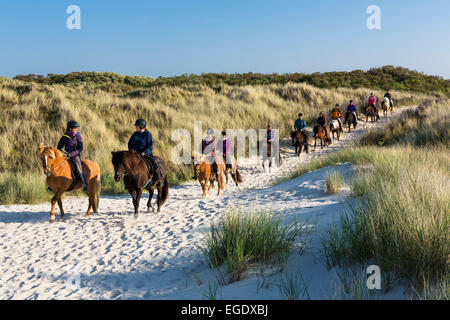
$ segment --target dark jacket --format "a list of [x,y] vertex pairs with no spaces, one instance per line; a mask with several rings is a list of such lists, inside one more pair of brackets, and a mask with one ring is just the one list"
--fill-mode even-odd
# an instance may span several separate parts
[[297,119],[294,124],[294,129],[298,131],[299,130],[304,129],[306,126],[305,120],[303,119]]
[[140,153],[144,153],[145,155],[152,156],[153,144],[152,138],[152,134],[147,130],[143,131],[145,132],[134,132],[130,139],[128,143],[128,147],[129,151],[137,152]]
[[384,97],[389,97],[387,98],[391,99],[391,93],[387,92],[388,93],[385,93]]
[[57,149],[58,149],[62,151],[63,149],[68,153],[69,157],[73,157],[80,156],[83,149],[83,141],[79,132],[73,135],[72,133],[68,132],[66,132],[61,138],[59,142],[58,141]]
[[319,116],[317,120],[317,123],[322,126],[323,126],[326,124],[326,120],[325,117],[321,117]]

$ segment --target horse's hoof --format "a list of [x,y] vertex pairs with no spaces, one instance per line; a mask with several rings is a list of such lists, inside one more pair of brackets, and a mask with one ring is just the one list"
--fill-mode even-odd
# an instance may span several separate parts
[[147,212],[152,213],[150,212],[154,212],[154,208],[152,207],[147,207]]
[[134,214],[133,218],[134,216],[134,219],[138,219],[139,218],[139,214]]
[[50,217],[49,221],[50,223],[54,223],[56,219],[55,219],[54,215],[53,217]]

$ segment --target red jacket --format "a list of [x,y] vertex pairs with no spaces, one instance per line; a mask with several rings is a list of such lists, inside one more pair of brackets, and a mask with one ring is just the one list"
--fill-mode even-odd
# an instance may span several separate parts
[[368,100],[368,104],[371,105],[371,104],[375,105],[376,101],[376,98],[374,96],[370,96]]

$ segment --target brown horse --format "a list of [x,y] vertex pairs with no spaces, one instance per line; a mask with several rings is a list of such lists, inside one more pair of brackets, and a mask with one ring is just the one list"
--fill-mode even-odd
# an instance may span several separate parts
[[[41,144],[39,148],[39,153],[46,177],[46,183],[54,194],[51,200],[50,222],[55,222],[55,205],[57,201],[60,211],[60,219],[63,220],[64,214],[61,197],[63,193],[67,191],[76,190],[81,188],[81,181],[72,186],[73,180],[70,166],[68,161],[70,161],[62,152],[55,148],[51,147],[47,147]],[[91,208],[95,214],[98,212],[99,201],[101,185],[100,180],[100,170],[97,164],[89,160],[82,160],[82,172],[88,184],[88,189],[89,205],[85,216],[90,216]]]
[[353,128],[355,129],[357,124],[356,121],[355,115],[352,112],[348,111],[346,113],[346,122],[344,123],[348,123],[349,133],[350,131],[351,124],[353,124]]
[[331,122],[330,129],[332,136],[333,140],[335,137],[335,133],[337,137],[338,142],[339,141],[342,130],[337,119],[333,119]]
[[156,204],[157,204],[157,212],[160,212],[162,206],[166,201],[168,197],[169,187],[165,163],[160,157],[154,156],[154,158],[160,169],[160,180],[153,180],[154,175],[153,168],[151,169],[150,173],[144,157],[137,153],[129,151],[121,151],[117,152],[112,152],[112,162],[115,172],[114,180],[118,182],[123,181],[132,198],[135,211],[135,217],[137,217],[139,210],[139,203],[144,189],[149,192],[149,199],[147,205],[147,212],[151,212],[154,211],[151,203],[155,188],[157,188],[158,192]]
[[[323,147],[331,144],[331,136],[329,135],[327,140],[324,128],[325,127],[318,124],[316,124],[313,129],[314,133],[314,150],[316,150],[317,139],[318,140],[320,140],[321,144],[321,149],[323,149]],[[325,125],[325,126],[328,130],[328,132],[330,132],[329,127]]]
[[295,154],[299,157],[303,148],[308,155],[309,149],[308,145],[309,133],[305,130],[303,135],[301,131],[292,131],[291,134],[292,143],[295,148]]
[[[205,197],[206,195],[206,189],[209,181],[208,192],[213,186],[214,188],[214,183],[215,179],[211,176],[212,170],[212,165],[208,159],[205,155],[194,152],[193,158],[193,162],[194,170],[197,176],[203,192],[202,196]],[[218,167],[218,191],[217,195],[220,196],[220,189],[224,190],[223,181],[223,176],[225,168],[225,164],[220,160],[216,162]],[[217,162],[222,162],[218,164]]]
[[368,118],[370,117],[372,123],[377,121],[379,118],[378,111],[377,113],[376,107],[372,106],[373,105],[368,105],[366,108],[365,112],[366,114],[366,122],[368,122]]

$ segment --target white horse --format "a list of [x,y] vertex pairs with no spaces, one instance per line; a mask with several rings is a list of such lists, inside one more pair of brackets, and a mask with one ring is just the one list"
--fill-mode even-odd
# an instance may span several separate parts
[[384,99],[382,103],[382,107],[384,116],[387,117],[387,112],[390,110],[392,114],[392,109],[393,109],[391,105],[390,100],[388,97],[384,97]]

